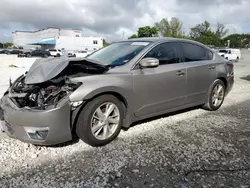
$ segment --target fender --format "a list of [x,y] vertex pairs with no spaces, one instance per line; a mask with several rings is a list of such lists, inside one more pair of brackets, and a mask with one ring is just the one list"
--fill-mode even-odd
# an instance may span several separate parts
[[82,85],[77,89],[69,96],[70,100],[70,101],[75,102],[84,100],[88,100],[94,97],[103,93],[106,93],[113,92],[117,93],[123,97],[129,105],[131,104],[132,96],[133,96],[131,88],[133,88],[132,84],[133,84],[131,75],[127,75],[125,74],[121,77],[116,77],[115,75],[107,74],[106,75],[102,75],[94,76],[79,78],[72,79],[73,82],[82,82]]

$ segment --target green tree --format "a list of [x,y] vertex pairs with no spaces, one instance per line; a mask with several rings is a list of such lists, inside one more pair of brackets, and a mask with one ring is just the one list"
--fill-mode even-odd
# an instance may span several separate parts
[[207,45],[211,45],[220,46],[221,42],[220,39],[218,39],[216,35],[213,31],[210,30],[206,31],[196,40],[202,43]]
[[135,34],[131,35],[128,39],[138,38],[139,37]]
[[6,42],[4,45],[5,48],[8,48],[13,46],[13,43],[9,42]]
[[155,25],[157,28],[161,36],[167,37],[170,36],[170,26],[168,20],[169,19],[164,18],[159,22],[155,23]]
[[221,39],[227,35],[229,31],[229,30],[225,28],[225,25],[218,22],[217,25],[217,27],[215,33],[217,38]]
[[103,39],[103,47],[105,47],[109,45],[111,44],[105,41],[107,40]]
[[250,42],[250,34],[231,34],[233,35],[229,35],[223,39],[225,45],[226,45],[228,40],[230,40],[230,47],[235,48],[247,48],[249,46]]
[[3,48],[4,46],[4,44],[0,42],[0,48]]
[[158,36],[158,31],[157,27],[154,27],[147,26],[143,27],[140,27],[138,30],[138,35],[137,33],[138,38],[145,37],[154,37]]
[[158,21],[155,25],[159,31],[160,35],[166,37],[178,37],[182,38],[184,37],[183,33],[183,24],[178,18],[174,17],[173,16],[169,22],[167,18],[163,18],[158,24]]
[[210,27],[210,23],[206,21],[202,22],[204,23],[198,24],[194,27],[190,28],[190,35],[191,39],[195,40],[204,44],[209,45],[221,46],[224,45],[224,40],[222,40],[222,37],[224,37],[228,31],[226,30],[224,25],[219,23],[217,23],[217,26],[216,31],[212,31],[212,30]]
[[202,22],[204,23],[198,24],[194,27],[190,28],[190,37],[195,40],[199,39],[203,34],[209,31],[211,31],[210,27],[210,23],[206,21]]

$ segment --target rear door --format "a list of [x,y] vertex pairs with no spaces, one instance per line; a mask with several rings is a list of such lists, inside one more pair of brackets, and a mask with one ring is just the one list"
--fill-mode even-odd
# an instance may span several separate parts
[[144,56],[144,58],[150,57],[159,59],[160,64],[157,68],[151,68],[137,69],[133,70],[133,74],[134,90],[136,97],[135,105],[137,109],[135,113],[136,116],[146,116],[152,114],[156,114],[163,111],[184,105],[186,103],[185,99],[186,95],[186,70],[185,66],[180,61],[180,44],[177,42],[168,42],[159,44],[155,47]]
[[207,94],[210,86],[216,78],[216,65],[213,60],[214,56],[213,52],[207,49],[200,45],[193,43],[186,42],[182,42],[181,44],[182,48],[182,62],[184,62],[187,66],[187,97],[186,99],[188,104],[195,103],[200,103],[206,101]]

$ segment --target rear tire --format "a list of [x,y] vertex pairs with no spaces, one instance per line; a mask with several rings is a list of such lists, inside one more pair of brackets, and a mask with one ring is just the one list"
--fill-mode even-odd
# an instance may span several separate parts
[[[93,99],[87,103],[80,113],[76,125],[76,133],[81,140],[90,145],[94,147],[104,146],[114,140],[119,134],[121,130],[122,125],[122,121],[124,117],[124,113],[123,106],[122,102],[113,95],[103,95]],[[115,109],[112,112],[111,109],[113,108]]]
[[223,103],[224,102],[225,94],[225,85],[223,81],[219,79],[216,79],[212,85],[211,85],[209,89],[207,103],[202,106],[203,109],[210,111],[215,111],[219,109]]

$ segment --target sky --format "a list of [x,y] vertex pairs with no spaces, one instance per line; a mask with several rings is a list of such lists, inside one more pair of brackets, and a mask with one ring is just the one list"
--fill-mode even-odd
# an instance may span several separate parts
[[163,18],[178,17],[183,23],[184,30],[188,33],[189,28],[206,20],[211,23],[212,28],[219,22],[225,24],[230,33],[250,33],[250,16],[249,12],[250,0],[46,0],[1,0],[0,13],[0,42],[12,41],[12,32],[18,30],[26,30],[31,31],[51,27],[58,27],[64,29],[83,29],[83,36],[98,36],[102,37],[108,41],[118,40],[123,37],[126,38],[137,32],[138,27],[149,25],[153,26],[155,22],[159,22]]

